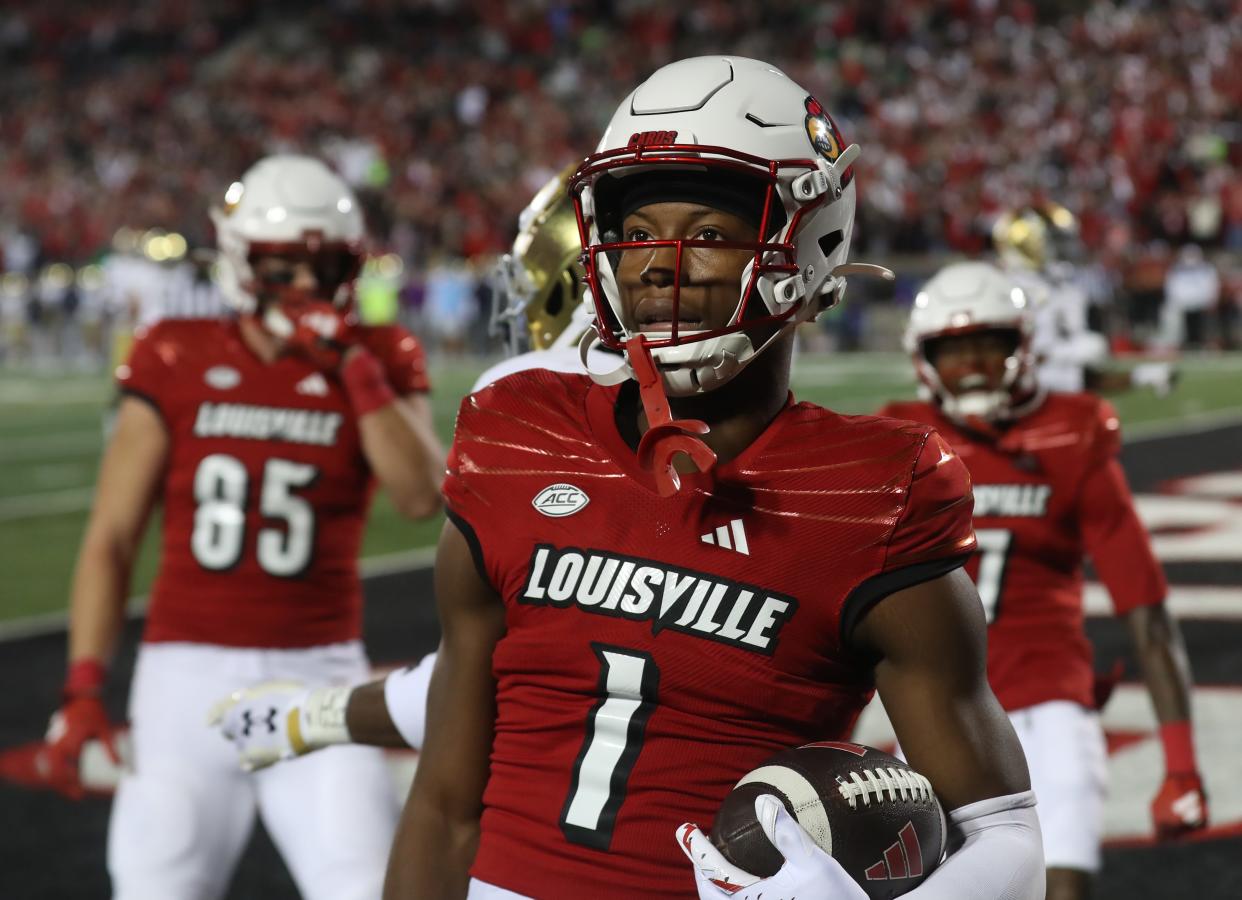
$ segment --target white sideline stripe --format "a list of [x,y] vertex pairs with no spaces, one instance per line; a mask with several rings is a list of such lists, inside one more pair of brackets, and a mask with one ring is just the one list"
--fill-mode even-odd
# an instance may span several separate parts
[[89,509],[94,495],[94,486],[73,488],[0,498],[0,522],[7,522],[73,512]]
[[1136,443],[1169,437],[1194,435],[1217,429],[1242,424],[1242,406],[1235,406],[1185,415],[1173,420],[1161,420],[1127,426],[1123,423],[1122,430],[1123,444]]
[[101,450],[105,439],[101,428],[97,427],[88,431],[76,430],[58,434],[52,433],[21,437],[5,437],[0,450],[0,462],[8,463],[13,462],[40,461],[55,455],[60,457],[96,454]]
[[105,402],[114,391],[110,383],[92,381],[87,383],[58,383],[53,380],[33,379],[22,381],[6,378],[5,383],[0,384],[0,402],[17,404],[21,403],[41,406],[58,405],[80,405],[86,403]]
[[[1242,621],[1242,587],[1214,586],[1171,586],[1165,603],[1174,617],[1187,620]],[[1100,583],[1087,583],[1084,594],[1084,610],[1088,617],[1112,617],[1114,613],[1107,589]]]
[[[411,573],[430,568],[434,564],[435,547],[423,547],[410,550],[364,558],[360,563],[360,575],[364,579],[406,572]],[[0,643],[64,632],[68,624],[68,616],[66,611],[57,611],[0,622]],[[135,619],[145,615],[149,599],[144,595],[130,598],[126,607],[126,619]]]

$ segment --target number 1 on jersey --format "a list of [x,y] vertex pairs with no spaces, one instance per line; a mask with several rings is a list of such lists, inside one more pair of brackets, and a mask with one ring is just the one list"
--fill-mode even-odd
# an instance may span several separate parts
[[575,764],[569,794],[563,808],[560,821],[562,831],[571,842],[605,850],[609,847],[618,811],[625,798],[629,776],[641,751],[646,723],[654,709],[658,692],[659,672],[649,653],[592,642],[592,648],[601,666],[598,687],[600,698],[588,715],[585,739]]

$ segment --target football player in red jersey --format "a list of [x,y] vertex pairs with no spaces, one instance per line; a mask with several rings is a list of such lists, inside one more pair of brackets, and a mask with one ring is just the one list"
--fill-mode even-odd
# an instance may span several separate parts
[[[376,897],[397,812],[381,754],[370,748],[342,748],[254,777],[238,771],[232,748],[207,726],[211,704],[234,687],[267,677],[339,686],[324,699],[326,727],[341,727],[331,712],[369,671],[361,641],[361,593],[356,561],[370,499],[377,480],[404,514],[419,518],[437,511],[443,461],[431,426],[423,352],[415,339],[398,327],[362,327],[353,320],[350,296],[362,253],[363,223],[353,191],[318,160],[292,155],[263,158],[228,190],[223,208],[213,211],[221,254],[221,286],[240,313],[235,319],[164,322],[138,337],[128,362],[117,371],[123,400],[101,466],[93,508],[73,578],[66,698],[51,727],[44,763],[66,791],[77,792],[77,755],[86,739],[108,736],[100,692],[122,618],[132,562],[152,506],[163,504],[161,561],[130,694],[134,769],[122,779],[113,807],[108,857],[116,897],[214,897],[223,895],[259,808],[304,897]],[[270,729],[274,722],[252,721],[245,727]]]
[[[509,374],[531,368],[586,372],[578,346],[595,312],[582,302],[582,269],[575,208],[567,192],[568,179],[576,169],[576,163],[549,179],[522,213],[512,250],[498,261],[492,278],[497,308],[494,330],[507,332],[507,343],[513,354],[482,372],[471,389],[476,391]],[[427,690],[434,659],[433,652],[414,665],[390,672],[385,678],[353,688],[344,706],[344,729],[321,727],[319,718],[327,712],[339,716],[339,710],[325,710],[322,697],[333,688],[313,688],[287,681],[266,682],[238,690],[222,704],[218,722],[224,734],[236,745],[242,767],[255,769],[292,759],[335,743],[348,742],[390,747],[421,747],[423,741]],[[296,734],[281,726],[272,731],[244,728],[245,720],[270,717],[279,722],[299,721]],[[600,367],[619,362],[619,354],[595,348],[586,360]]]
[[1025,749],[1040,810],[1048,872],[1048,897],[1068,900],[1089,896],[1092,873],[1099,869],[1106,768],[1104,739],[1094,702],[1091,651],[1083,626],[1083,559],[1089,555],[1134,640],[1160,724],[1168,775],[1152,806],[1153,823],[1162,835],[1204,827],[1208,811],[1191,740],[1188,661],[1179,630],[1163,605],[1167,583],[1136,513],[1119,461],[1119,422],[1110,404],[1091,394],[1044,394],[1034,378],[1030,342],[1033,326],[1025,294],[1004,272],[984,262],[952,264],[933,277],[916,297],[906,338],[927,401],[889,404],[881,414],[930,424],[949,442],[970,471],[975,498],[974,519],[979,550],[969,564],[988,618],[988,670],[991,686],[1012,720]]
[[[435,578],[443,635],[430,686],[426,740],[389,866],[387,897],[726,897],[715,871],[685,864],[682,847],[703,839],[685,820],[707,824],[737,779],[776,750],[846,734],[877,686],[916,765],[936,786],[961,837],[960,847],[910,897],[1043,897],[1043,864],[1032,794],[1018,741],[985,682],[984,625],[977,595],[960,566],[973,550],[968,475],[931,428],[869,417],[847,417],[791,400],[788,389],[793,328],[841,298],[855,199],[850,166],[856,157],[818,103],[777,69],[754,60],[711,56],[663,67],[623,102],[598,149],[571,181],[601,342],[626,350],[620,370],[589,377],[535,370],[514,374],[465,399],[461,409],[444,490],[449,517],[439,545]],[[835,860],[817,850],[789,857],[782,871],[739,894],[858,897]]]

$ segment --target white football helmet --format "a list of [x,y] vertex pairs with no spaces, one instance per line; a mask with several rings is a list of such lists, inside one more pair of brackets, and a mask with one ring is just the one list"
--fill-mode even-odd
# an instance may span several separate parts
[[[661,371],[667,395],[684,396],[713,389],[730,380],[780,333],[836,304],[843,294],[845,273],[869,270],[892,277],[879,267],[844,266],[850,244],[856,200],[852,164],[860,154],[857,145],[846,145],[834,122],[816,99],[771,64],[741,57],[715,56],[682,60],[659,69],[620,104],[594,154],[586,159],[569,182],[582,236],[588,291],[596,309],[598,342],[617,350],[639,330],[625,319],[614,271],[616,253],[627,249],[677,246],[679,259],[682,248],[753,249],[754,256],[741,275],[737,305],[726,328],[678,333],[675,322],[669,338],[647,339],[647,346]],[[755,184],[753,205],[762,212],[759,241],[743,245],[698,241],[623,241],[620,233],[621,197],[647,176],[678,172],[716,175],[722,191],[739,181]],[[771,338],[757,348],[745,330],[775,324],[779,326]],[[614,383],[632,375],[627,365],[613,374],[592,373],[600,383]],[[742,320],[755,300],[763,304],[764,316]],[[674,321],[679,292],[674,288]]]
[[216,278],[225,301],[243,313],[255,313],[258,301],[252,261],[259,255],[306,257],[315,268],[323,298],[343,307],[352,302],[352,288],[363,259],[364,220],[356,197],[348,185],[320,160],[304,155],[278,154],[261,159],[227,189],[223,205],[211,208],[210,215],[216,229],[219,252]]
[[[935,274],[916,295],[904,340],[904,348],[912,355],[923,398],[935,401],[950,418],[960,421],[976,418],[993,423],[1018,417],[1036,406],[1042,398],[1035,381],[1031,339],[1033,324],[1029,300],[1023,290],[999,268],[986,262],[962,262],[949,265]],[[1014,331],[1017,338],[1014,352],[1006,361],[1002,386],[999,390],[973,391],[954,394],[945,387],[928,353],[929,345],[938,338],[990,330]]]

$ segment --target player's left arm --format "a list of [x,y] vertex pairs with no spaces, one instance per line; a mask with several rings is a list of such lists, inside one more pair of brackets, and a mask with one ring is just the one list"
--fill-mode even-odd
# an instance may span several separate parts
[[1079,495],[1079,520],[1086,548],[1131,636],[1158,721],[1165,759],[1166,777],[1151,807],[1156,830],[1167,836],[1200,828],[1207,825],[1207,799],[1195,759],[1190,698],[1192,679],[1186,648],[1180,630],[1166,607],[1167,582],[1134,506],[1133,498],[1117,456],[1116,418],[1106,406],[1097,442],[1099,456],[1083,480]]
[[876,657],[876,685],[909,763],[929,778],[947,811],[957,848],[923,884],[905,896],[922,900],[965,900],[1001,897],[1035,899],[1044,897],[1044,865],[1041,836],[1024,755],[1010,722],[992,692],[986,677],[986,628],[980,599],[968,576],[960,569],[895,592],[874,606],[852,631],[851,643]]
[[[895,591],[872,606],[848,636],[855,649],[876,659],[876,685],[910,763],[930,780],[948,812],[950,855],[920,885],[902,896],[918,900],[1044,900],[1045,868],[1039,825],[1023,753],[1008,719],[985,679],[985,628],[982,606],[970,579],[959,569]],[[756,802],[756,814],[766,834],[786,861],[776,875],[756,881],[727,862],[692,824],[678,829],[678,841],[696,867],[696,886],[701,900],[759,900],[763,897],[792,896],[824,900],[866,900],[867,895],[836,860],[813,843],[777,802],[761,796]]]
[[1040,832],[1025,759],[1010,722],[992,692],[986,675],[986,626],[979,594],[959,564],[974,547],[970,480],[966,468],[938,434],[930,432],[913,469],[906,506],[888,542],[883,579],[891,587],[851,624],[848,617],[843,623],[843,640],[875,660],[876,685],[911,765],[928,777],[949,814],[951,856],[909,896],[930,900],[957,898],[1043,898],[1044,864]]
[[384,898],[433,897],[438,898],[465,897],[469,886],[469,870],[478,847],[484,790],[489,776],[496,710],[496,685],[492,669],[493,651],[506,629],[505,605],[482,571],[480,547],[463,520],[447,520],[436,553],[435,592],[442,633],[426,700],[426,733],[415,778],[394,839],[385,883]]
[[356,344],[347,350],[341,365],[341,378],[356,413],[363,452],[378,480],[402,514],[411,519],[425,518],[438,511],[445,464],[444,451],[434,431],[431,405],[425,391],[412,391],[399,396],[390,384],[379,359],[362,346]]

